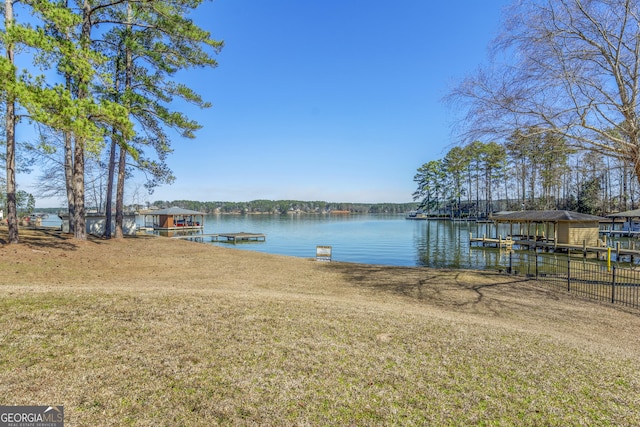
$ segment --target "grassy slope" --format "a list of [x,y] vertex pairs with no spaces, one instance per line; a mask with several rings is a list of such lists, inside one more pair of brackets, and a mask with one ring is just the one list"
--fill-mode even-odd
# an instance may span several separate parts
[[[548,291],[537,284],[491,273],[328,263],[235,250],[160,238],[133,238],[117,241],[75,242],[57,234],[23,231],[23,244],[0,246],[0,402],[4,404],[64,404],[67,425],[328,425],[640,425],[640,371],[638,367],[640,315]],[[6,238],[6,229],[0,229],[0,239]]]

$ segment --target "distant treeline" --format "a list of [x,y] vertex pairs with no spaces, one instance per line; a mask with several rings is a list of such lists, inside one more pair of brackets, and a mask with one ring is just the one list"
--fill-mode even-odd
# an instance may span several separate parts
[[285,214],[293,212],[316,213],[325,213],[333,211],[340,211],[358,214],[374,213],[401,214],[417,209],[417,203],[379,203],[375,204],[361,203],[339,203],[320,201],[276,200],[257,200],[245,202],[229,202],[213,201],[207,202],[184,200],[175,200],[173,201],[155,201],[151,205],[157,208],[165,208],[174,206],[206,213],[237,213],[241,214],[254,213]]

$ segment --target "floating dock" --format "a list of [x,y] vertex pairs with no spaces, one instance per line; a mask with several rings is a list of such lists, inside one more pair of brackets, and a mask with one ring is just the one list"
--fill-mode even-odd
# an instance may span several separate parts
[[266,241],[266,235],[261,233],[254,233],[240,232],[238,233],[227,233],[205,234],[192,234],[176,236],[172,236],[173,239],[178,239],[196,241],[204,242],[206,240],[213,242],[221,241],[221,239],[227,239],[223,241],[236,243],[241,242],[262,242]]
[[238,232],[240,233],[220,233],[218,238],[225,238],[229,241],[233,241],[233,243],[237,243],[239,241],[266,241],[266,234],[256,233]]
[[185,234],[187,235],[182,235],[172,236],[169,238],[176,239],[187,240],[203,242],[206,240],[213,241],[211,242],[218,241],[219,234]]

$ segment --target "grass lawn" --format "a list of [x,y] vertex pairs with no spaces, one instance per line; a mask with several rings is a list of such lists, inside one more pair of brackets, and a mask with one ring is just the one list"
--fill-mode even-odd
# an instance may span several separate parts
[[[78,242],[56,232],[21,229],[22,244],[0,246],[0,405],[64,405],[66,426],[356,425],[640,426],[640,314],[546,289],[541,283],[493,273],[320,262],[153,237]],[[0,228],[0,242],[6,241],[6,228]]]

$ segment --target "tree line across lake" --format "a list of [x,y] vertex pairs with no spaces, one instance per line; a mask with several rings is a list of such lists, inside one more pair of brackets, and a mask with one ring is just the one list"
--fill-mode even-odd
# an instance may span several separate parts
[[207,202],[184,200],[176,200],[172,201],[156,201],[151,204],[154,208],[163,208],[175,206],[209,214],[221,213],[226,214],[283,214],[300,212],[311,213],[324,213],[335,212],[359,214],[403,214],[417,208],[417,203],[379,203],[375,204],[361,203],[341,203],[318,201],[280,200],[256,200],[244,202],[231,202],[211,201]]

